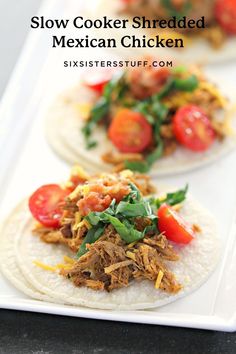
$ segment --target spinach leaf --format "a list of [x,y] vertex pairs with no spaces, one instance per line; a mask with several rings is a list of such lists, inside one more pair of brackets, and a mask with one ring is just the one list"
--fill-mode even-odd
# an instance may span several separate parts
[[130,170],[132,171],[136,171],[142,173],[147,173],[150,169],[150,167],[147,162],[143,161],[128,161],[128,160],[124,162],[125,168]]
[[146,156],[146,161],[126,161],[124,162],[125,168],[129,169],[132,171],[137,171],[141,173],[147,173],[150,169],[154,162],[160,158],[162,156],[163,152],[163,143],[161,139],[160,139],[157,147],[153,152]]
[[160,158],[162,156],[163,152],[163,144],[161,140],[160,140],[156,149],[146,157],[146,160],[149,166],[152,166],[154,162]]
[[156,213],[157,209],[164,203],[166,203],[172,206],[178,204],[182,202],[186,199],[186,195],[188,190],[188,185],[186,185],[184,189],[181,189],[175,192],[171,193],[167,193],[166,197],[164,199],[156,198],[148,198],[148,200],[152,207],[153,211],[153,213]]
[[175,78],[174,81],[174,88],[178,90],[183,91],[191,92],[195,90],[198,86],[199,82],[196,76],[194,75],[192,75],[185,79]]
[[198,79],[194,74],[185,79],[176,78],[172,77],[169,80],[160,92],[133,107],[133,108],[141,113],[146,117],[148,121],[153,127],[155,141],[157,146],[154,151],[147,155],[145,161],[124,161],[125,167],[133,171],[137,171],[141,173],[147,173],[150,169],[153,164],[163,155],[163,142],[160,135],[160,130],[161,126],[164,122],[168,115],[169,111],[167,107],[160,100],[170,93],[173,89],[190,92],[195,90],[198,86]]
[[151,215],[152,214],[152,210],[149,203],[144,201],[135,203],[131,203],[123,201],[121,201],[118,205],[116,209],[116,214],[121,214],[126,216],[124,217],[147,217]]
[[112,224],[115,229],[122,239],[127,243],[131,243],[139,240],[145,237],[145,229],[143,232],[136,230],[132,224],[126,219],[123,219],[122,222],[117,218],[107,214],[108,215],[104,215],[104,217],[108,222]]
[[90,120],[86,123],[82,129],[82,133],[83,133],[86,140],[86,148],[89,149],[97,145],[95,141],[91,141],[90,138],[92,131],[96,125],[102,118],[108,114],[109,108],[109,102],[103,97],[102,97],[93,108],[91,112],[91,116]]
[[172,0],[161,0],[161,3],[163,7],[167,10],[170,16],[175,17],[178,19],[180,19],[188,14],[192,7],[192,5],[189,0],[184,3],[182,8],[181,11],[178,11],[173,4]]
[[157,95],[157,96],[159,99],[160,100],[165,97],[173,90],[178,90],[182,91],[191,92],[195,90],[198,86],[199,85],[199,81],[197,77],[194,75],[190,75],[190,76],[184,79],[181,79],[177,77],[171,77],[163,88]]
[[[129,195],[117,204],[114,198],[109,206],[104,212],[91,212],[84,218],[93,226],[88,232],[81,246],[77,255],[79,257],[86,252],[86,244],[95,242],[102,235],[107,224],[112,224],[114,228],[123,240],[128,244],[141,239],[149,232],[157,232],[157,218],[156,211],[164,202],[172,206],[181,202],[185,199],[188,188],[188,186],[173,193],[168,193],[164,199],[156,198],[142,198],[138,188],[133,184],[131,184],[132,189]],[[145,217],[151,220],[151,225],[147,226],[143,231],[140,231],[135,228],[135,217]]]
[[160,91],[157,95],[157,98],[160,100],[165,97],[171,92],[174,87],[174,80],[172,76],[170,79],[169,77],[169,79],[165,85]]
[[[124,241],[128,243],[136,241],[143,238],[147,231],[156,230],[156,221],[157,219],[156,214],[153,214],[152,208],[149,202],[143,199],[137,187],[133,184],[131,184],[132,189],[130,194],[123,200],[116,205],[115,198],[110,205],[105,211],[101,212],[90,212],[85,218],[93,227],[91,230],[101,227],[101,224],[112,224],[115,229],[119,234]],[[145,217],[149,218],[152,222],[152,224],[142,232],[135,229],[135,222],[134,217]]]
[[142,197],[141,198],[141,194],[139,190],[134,183],[130,182],[129,185],[131,189],[131,194],[130,192],[129,197],[132,197],[132,199],[137,199],[135,200],[140,201]]
[[91,135],[94,128],[102,119],[108,115],[112,101],[118,101],[122,99],[128,87],[125,83],[124,78],[124,74],[113,77],[105,86],[103,93],[101,97],[91,110],[91,115],[89,120],[82,129],[82,132],[84,135],[86,143],[86,148],[89,149],[97,145],[95,141],[90,140]]
[[185,200],[188,189],[188,185],[186,185],[184,189],[181,189],[175,192],[171,193],[167,193],[166,199],[165,202],[170,205],[172,205],[172,206],[180,203],[184,201]]
[[166,105],[163,104],[160,100],[158,95],[154,95],[152,99],[152,111],[154,116],[158,118],[154,120],[154,126],[157,121],[162,124],[165,120],[167,116],[169,111]]
[[92,212],[87,215],[86,218],[92,225],[100,225],[100,221],[101,222],[105,224],[112,224],[115,229],[117,232],[125,242],[130,243],[138,240],[143,238],[145,234],[144,232],[141,232],[135,229],[133,224],[132,226],[129,222],[126,218],[122,218],[122,221],[117,218],[119,217],[112,216],[105,211],[103,212]]
[[187,67],[184,65],[178,65],[178,66],[172,69],[172,73],[175,74],[181,74],[186,72],[187,71]]
[[141,194],[139,190],[134,183],[130,182],[129,185],[129,186],[131,190],[129,194],[123,198],[123,201],[132,203],[136,203],[136,202],[141,200],[142,198]]
[[79,258],[87,252],[86,245],[87,244],[91,244],[98,240],[103,233],[104,233],[105,225],[104,225],[101,223],[96,226],[98,227],[94,227],[89,230],[88,230],[87,234],[82,243],[77,254],[77,258]]
[[153,126],[154,138],[157,145],[156,149],[152,152],[146,157],[145,161],[124,161],[125,167],[133,171],[137,171],[141,173],[145,173],[149,171],[154,162],[162,156],[163,152],[163,143],[160,134],[160,128],[167,116],[169,111],[167,107],[160,101],[159,94],[157,94],[135,105],[133,109],[143,114],[151,125]]
[[146,99],[146,100],[139,102],[132,107],[134,110],[140,113],[145,116],[145,117],[150,124],[153,125],[155,124],[155,116],[154,118],[151,105],[151,101],[150,99]]

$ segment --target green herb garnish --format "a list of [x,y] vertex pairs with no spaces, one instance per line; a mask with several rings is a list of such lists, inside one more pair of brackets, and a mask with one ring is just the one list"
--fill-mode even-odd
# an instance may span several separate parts
[[116,102],[122,99],[127,89],[127,85],[125,83],[124,79],[124,75],[119,75],[113,77],[105,86],[102,95],[92,109],[90,118],[81,130],[84,135],[86,143],[86,149],[90,149],[96,146],[96,142],[90,140],[91,135],[93,130],[98,123],[104,118],[108,115],[112,102],[114,101]]
[[181,189],[175,192],[171,193],[167,193],[166,197],[164,199],[156,198],[157,199],[152,198],[148,199],[149,203],[151,204],[154,211],[155,212],[161,205],[165,203],[172,206],[178,204],[182,202],[186,199],[186,195],[188,190],[188,185],[186,185],[184,189]]
[[77,258],[79,258],[84,254],[87,252],[86,245],[87,244],[91,244],[98,240],[103,233],[104,233],[105,225],[101,223],[97,225],[89,230],[88,231],[86,236],[83,241],[77,254]]
[[[175,72],[173,69],[173,74],[158,94],[156,94],[141,101],[132,100],[127,101],[129,104],[129,108],[142,114],[153,127],[154,142],[157,148],[145,157],[145,161],[124,161],[125,168],[143,173],[148,172],[155,161],[159,159],[163,154],[163,143],[160,132],[161,127],[165,122],[168,117],[169,109],[161,100],[175,90],[180,91],[192,92],[198,87],[199,81],[195,75],[190,75],[189,77],[182,79],[174,75],[186,71],[186,67],[178,67]],[[126,83],[124,73],[123,75],[114,77],[105,87],[102,96],[95,105],[92,110],[90,119],[83,128],[82,131],[85,137],[87,149],[91,149],[97,145],[95,141],[91,139],[92,131],[97,124],[109,114],[112,104],[122,103],[126,105],[125,97],[128,87]]]
[[[168,193],[165,199],[153,198],[143,198],[138,189],[134,184],[130,183],[131,193],[118,203],[117,204],[114,198],[113,200],[108,208],[102,212],[91,212],[84,218],[89,222],[92,227],[88,231],[84,240],[80,247],[77,257],[79,258],[87,252],[86,244],[91,244],[97,241],[102,235],[107,225],[111,224],[122,239],[124,241],[128,244],[143,239],[148,232],[157,232],[157,211],[161,204],[166,203],[173,206],[182,202],[186,197],[188,187],[186,187],[173,193]],[[137,230],[135,223],[137,217],[149,218],[150,224],[142,231]]]
[[164,8],[168,11],[169,15],[170,16],[177,17],[175,18],[179,19],[187,15],[190,10],[191,10],[192,6],[190,2],[191,1],[186,1],[181,10],[182,11],[178,11],[175,7],[172,2],[172,0],[161,0],[161,3]]
[[174,81],[174,88],[177,90],[191,92],[195,90],[198,86],[199,82],[196,76],[194,75],[192,75],[185,79],[175,78]]

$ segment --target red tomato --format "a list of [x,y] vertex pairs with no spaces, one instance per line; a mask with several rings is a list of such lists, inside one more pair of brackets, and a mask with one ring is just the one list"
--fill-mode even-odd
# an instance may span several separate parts
[[85,86],[86,86],[97,93],[101,95],[105,86],[111,79],[114,73],[114,71],[113,70],[105,69],[97,69],[95,70],[91,70],[87,72],[85,76],[83,81]]
[[144,151],[152,141],[152,129],[151,125],[147,122],[146,118],[141,114],[128,109],[121,109],[116,115],[113,119],[108,131],[108,135],[112,142],[118,149],[120,151],[126,153],[138,153]]
[[158,210],[158,225],[159,231],[165,235],[167,239],[168,239],[174,242],[183,244],[187,244],[195,237],[194,232],[191,226],[172,208],[168,205],[166,204],[162,204],[160,208]]
[[153,74],[153,77],[157,80],[158,80],[160,84],[162,84],[166,82],[166,81],[169,77],[171,73],[169,69],[165,67],[161,68],[156,69],[156,68],[152,70]]
[[214,141],[215,137],[215,133],[213,128],[209,119],[205,113],[200,107],[191,104],[179,108],[175,115],[173,119],[173,128],[176,139],[183,145],[189,149],[197,152],[207,150],[211,146]]
[[68,195],[69,191],[62,189],[59,185],[53,184],[43,185],[33,193],[29,200],[29,208],[34,218],[42,224],[47,227],[58,228],[60,225],[60,219],[62,215],[62,209],[61,207],[63,203],[66,196]]
[[216,0],[215,9],[215,14],[216,18],[220,25],[227,33],[232,34],[236,34],[236,1],[234,0]]

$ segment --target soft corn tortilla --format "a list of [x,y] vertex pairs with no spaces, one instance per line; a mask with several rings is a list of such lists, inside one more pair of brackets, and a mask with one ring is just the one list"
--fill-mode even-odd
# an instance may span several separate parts
[[[236,57],[236,36],[229,36],[221,48],[217,49],[212,48],[205,38],[201,38],[199,37],[188,40],[188,39],[184,42],[185,48],[132,48],[132,54],[147,55],[152,55],[156,52],[160,60],[164,58],[169,59],[172,57],[183,62],[192,63],[224,63],[229,60],[234,60]],[[120,2],[117,0],[107,2],[107,0],[96,0],[96,6],[88,9],[88,17],[95,19],[101,18],[104,16],[114,19],[130,19],[130,24],[128,24],[126,29],[110,29],[106,31],[100,29],[93,32],[100,38],[116,38],[117,42],[117,48],[111,48],[110,50],[127,57],[125,58],[130,59],[130,52],[131,48],[125,48],[121,46],[120,41],[123,36],[130,35],[130,36],[134,35],[138,38],[142,38],[144,35],[153,37],[159,34],[161,38],[161,30],[157,28],[152,30],[144,29],[133,29],[131,23],[132,17],[135,17],[135,14],[130,14],[120,13]],[[170,33],[174,33],[178,37],[176,34],[176,30],[167,29]],[[188,38],[188,34],[187,33],[183,35]],[[181,33],[179,37],[181,38]]]
[[[80,132],[84,122],[81,116],[80,109],[81,105],[92,103],[95,97],[89,90],[79,85],[78,86],[68,90],[56,99],[50,108],[46,117],[46,136],[49,143],[55,152],[63,159],[71,165],[77,163],[83,165],[89,172],[110,171],[113,166],[103,162],[101,156],[109,151],[118,152],[109,140],[105,128],[101,126],[96,127],[93,134],[93,139],[98,142],[97,146],[93,149],[87,150],[85,146],[84,135]],[[185,172],[211,163],[226,155],[231,150],[235,147],[236,138],[231,136],[221,141],[215,141],[213,145],[206,152],[200,153],[193,152],[180,146],[172,155],[159,159],[152,167],[150,171],[151,175],[156,176],[168,175]],[[234,92],[232,89],[230,92]]]
[[15,239],[17,234],[22,234],[23,230],[22,228],[23,224],[22,220],[25,220],[26,216],[25,205],[21,204],[5,221],[4,225],[1,227],[0,240],[0,269],[7,280],[18,289],[28,296],[37,300],[50,301],[50,297],[37,290],[26,279],[22,273],[17,263],[16,256],[17,252],[14,245]]
[[[46,294],[50,300],[56,303],[61,302],[66,304],[77,305],[100,309],[133,310],[159,307],[174,301],[190,293],[200,287],[201,284],[205,282],[217,264],[219,257],[219,241],[215,221],[211,214],[189,197],[181,210],[181,214],[191,223],[197,224],[201,227],[201,231],[193,241],[187,246],[177,246],[177,251],[180,256],[180,260],[176,262],[169,262],[169,267],[174,273],[179,282],[183,285],[183,289],[175,295],[168,294],[163,291],[155,289],[154,283],[149,281],[133,282],[126,288],[115,290],[109,293],[105,291],[95,291],[84,287],[78,288],[69,280],[64,278],[57,273],[45,270],[35,265],[33,261],[38,261],[51,266],[63,262],[63,256],[67,255],[71,257],[76,257],[66,247],[58,245],[47,244],[41,241],[39,237],[32,235],[33,220],[27,211],[27,206],[25,205],[16,210],[12,216],[11,222],[7,223],[3,230],[3,234],[4,242],[11,251],[14,262],[12,266],[11,272],[6,272],[8,255],[3,250],[1,253],[1,267],[4,275],[12,282],[15,287],[34,298],[39,298],[39,294]],[[17,268],[16,278],[19,276],[16,282],[10,274],[15,272]],[[12,228],[12,220],[15,224]],[[40,299],[44,300],[43,295]],[[21,273],[18,273],[19,268]]]

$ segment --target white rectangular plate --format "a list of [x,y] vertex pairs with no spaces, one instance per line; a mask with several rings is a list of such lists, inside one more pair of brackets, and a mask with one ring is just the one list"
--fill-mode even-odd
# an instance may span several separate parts
[[[60,91],[69,85],[76,83],[81,72],[78,68],[63,68],[63,60],[94,59],[112,59],[112,54],[101,51],[97,51],[66,49],[50,49],[50,35],[55,31],[33,30],[30,35],[2,102],[0,110],[0,152],[4,151],[0,156],[0,191],[1,205],[0,216],[2,220],[14,206],[41,184],[65,180],[68,173],[68,166],[58,158],[50,149],[45,140],[44,133],[44,114],[52,98]],[[164,181],[172,185],[183,186],[186,182],[190,182],[190,191],[199,201],[212,211],[219,223],[219,229],[222,240],[222,258],[218,267],[206,284],[192,294],[160,309],[126,312],[94,310],[80,307],[73,307],[41,302],[30,299],[17,291],[0,275],[0,307],[4,308],[100,319],[210,329],[232,331],[236,330],[236,243],[235,239],[236,195],[236,151],[213,165],[185,174],[166,178]],[[38,14],[50,18],[71,18],[79,15],[80,11],[77,0],[47,0]],[[213,66],[207,70],[211,75],[215,74],[218,80],[222,78],[235,90],[236,63],[228,63],[219,67]],[[70,28],[66,34],[70,32],[75,36],[84,36],[81,31],[74,33]]]

